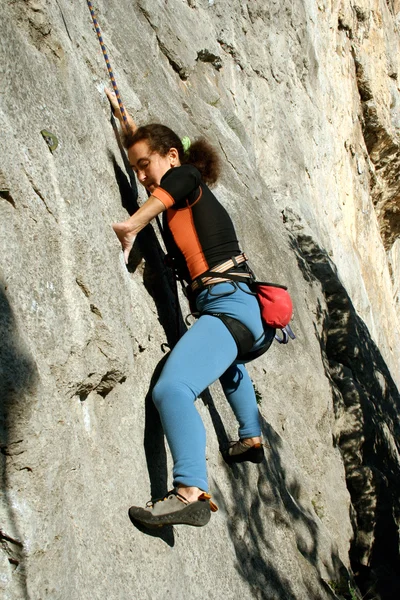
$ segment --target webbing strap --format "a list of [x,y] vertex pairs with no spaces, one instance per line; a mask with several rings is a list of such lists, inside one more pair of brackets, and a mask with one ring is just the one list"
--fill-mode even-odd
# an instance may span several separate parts
[[116,82],[111,66],[105,45],[102,37],[101,30],[98,23],[93,7],[91,0],[87,0],[88,5],[92,19],[100,44],[107,67],[112,86],[116,96],[121,114],[125,125],[127,123],[127,119],[126,112],[121,99],[119,91],[117,87]]
[[241,281],[244,279],[253,277],[253,275],[248,273],[242,273],[240,275],[228,273],[230,269],[237,267],[249,260],[244,252],[239,255],[231,258],[223,263],[220,264],[205,272],[191,283],[191,287],[193,291],[197,289],[203,289],[205,286],[229,280]]
[[238,353],[237,358],[240,359],[250,352],[256,341],[254,336],[247,326],[243,324],[240,320],[223,313],[217,313],[203,312],[200,316],[207,315],[216,317],[222,321],[234,339],[237,346]]

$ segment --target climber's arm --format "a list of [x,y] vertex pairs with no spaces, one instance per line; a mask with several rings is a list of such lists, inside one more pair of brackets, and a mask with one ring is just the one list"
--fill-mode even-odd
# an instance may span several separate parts
[[126,128],[134,132],[136,131],[138,127],[131,116],[127,111],[125,107],[125,114],[128,121],[124,122],[115,93],[107,88],[103,88],[109,101],[114,115],[120,122],[123,128]]
[[130,218],[123,222],[115,223],[112,225],[115,232],[121,243],[124,254],[125,263],[128,263],[129,254],[131,250],[137,234],[154,218],[161,213],[166,210],[166,206],[154,196],[151,195],[147,200]]

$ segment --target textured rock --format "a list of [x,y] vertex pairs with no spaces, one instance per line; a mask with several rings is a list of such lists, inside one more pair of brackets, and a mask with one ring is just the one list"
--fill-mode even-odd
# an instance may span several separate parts
[[[183,326],[158,238],[151,226],[142,231],[127,271],[111,225],[139,206],[136,185],[126,164],[103,90],[108,77],[86,3],[69,0],[1,0],[0,7],[0,365],[2,496],[0,504],[0,589],[6,600],[45,599],[204,597],[234,599],[245,596],[269,600],[351,598],[357,582],[365,598],[392,599],[399,596],[399,381],[400,336],[399,317],[400,254],[399,237],[399,2],[378,0],[328,2],[187,0],[102,1],[96,2],[96,11],[124,101],[139,123],[158,120],[189,136],[205,135],[220,149],[226,165],[216,191],[234,219],[242,243],[258,276],[287,283],[294,298],[296,342],[284,347],[275,346],[249,368],[259,395],[267,453],[266,464],[227,468],[219,453],[219,444],[236,435],[234,421],[217,383],[196,402],[208,432],[207,452],[212,493],[220,509],[206,529],[174,528],[149,535],[132,527],[126,514],[129,506],[166,492],[171,463],[150,393],[165,354]],[[59,144],[51,151],[41,131],[55,135]]]

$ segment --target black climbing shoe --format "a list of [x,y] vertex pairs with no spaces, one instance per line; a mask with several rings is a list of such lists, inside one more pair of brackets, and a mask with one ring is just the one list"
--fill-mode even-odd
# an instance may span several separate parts
[[210,521],[211,512],[218,510],[217,506],[210,500],[211,496],[204,492],[199,496],[198,501],[189,502],[175,490],[171,490],[162,498],[148,502],[145,508],[133,506],[129,509],[129,517],[133,523],[139,523],[148,527],[161,527],[165,525],[171,525],[184,524],[199,527],[206,525]]
[[229,446],[223,453],[223,458],[228,464],[245,462],[247,461],[255,463],[261,463],[264,458],[264,449],[262,443],[257,443],[251,446],[239,440],[230,442]]

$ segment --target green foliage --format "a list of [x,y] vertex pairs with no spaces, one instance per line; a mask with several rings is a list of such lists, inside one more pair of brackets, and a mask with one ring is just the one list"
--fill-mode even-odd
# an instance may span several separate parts
[[330,588],[336,593],[339,591],[339,583],[334,580],[330,580],[327,582]]
[[218,107],[217,106],[221,99],[220,97],[217,97],[215,100],[211,101],[208,102],[209,105],[214,107]]
[[323,505],[316,500],[317,499],[312,499],[311,502],[314,508],[315,512],[320,519],[322,519],[323,518],[325,514]]
[[262,397],[261,393],[259,391],[256,387],[253,381],[252,382],[253,388],[255,393],[256,401],[258,405],[261,405]]
[[349,591],[351,599],[352,600],[359,600],[359,598],[358,594],[357,594],[355,589],[350,586],[350,583],[349,586]]
[[340,580],[332,580],[327,582],[335,594],[340,598],[344,600],[363,600],[357,591],[345,577],[341,577]]

